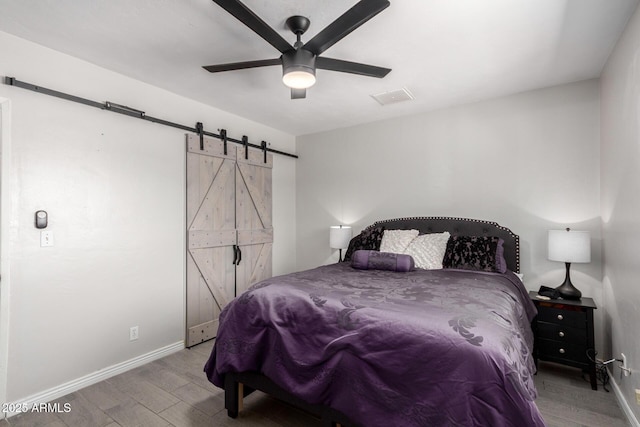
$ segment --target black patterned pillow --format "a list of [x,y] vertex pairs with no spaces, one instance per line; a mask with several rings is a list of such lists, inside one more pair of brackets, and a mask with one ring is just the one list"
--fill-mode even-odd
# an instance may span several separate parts
[[499,238],[498,241],[496,253],[496,271],[502,273],[506,272],[508,268],[506,260],[504,256],[504,240],[501,238]]
[[443,260],[443,268],[452,268],[493,272],[497,271],[496,264],[496,254],[498,246],[499,238],[491,236],[452,236],[448,241],[447,246]]
[[374,250],[379,251],[385,227],[375,227],[373,228],[364,230],[352,239],[345,254],[343,261],[350,261],[353,255],[356,250]]

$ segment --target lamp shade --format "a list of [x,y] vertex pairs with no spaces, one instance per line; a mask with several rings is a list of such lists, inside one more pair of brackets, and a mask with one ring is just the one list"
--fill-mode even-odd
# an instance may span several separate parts
[[352,231],[350,226],[341,226],[331,226],[329,238],[330,248],[335,249],[344,249],[348,248],[351,237]]
[[565,230],[548,230],[548,259],[552,261],[558,261],[568,263],[588,263],[591,261],[590,238],[590,232],[586,231],[575,231],[568,228]]

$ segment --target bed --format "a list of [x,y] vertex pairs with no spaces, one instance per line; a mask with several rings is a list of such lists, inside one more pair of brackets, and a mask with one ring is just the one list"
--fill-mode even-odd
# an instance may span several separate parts
[[[210,381],[225,389],[225,406],[230,417],[236,418],[242,406],[242,398],[256,388],[319,416],[325,426],[545,426],[535,403],[532,321],[537,312],[519,278],[519,238],[508,229],[493,222],[463,218],[421,217],[377,221],[353,239],[345,257],[348,261],[268,279],[256,284],[229,304],[221,314],[218,335],[205,371]],[[354,260],[365,251],[357,245],[375,245],[383,234],[392,230],[417,230],[420,236],[449,232],[444,268],[397,271],[353,268]],[[498,243],[491,247],[496,258],[486,258],[480,268],[455,252],[455,245],[468,240]]]

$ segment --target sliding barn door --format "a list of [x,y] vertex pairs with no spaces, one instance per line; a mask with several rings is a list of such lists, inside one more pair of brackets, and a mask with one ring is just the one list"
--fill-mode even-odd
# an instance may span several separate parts
[[263,150],[249,149],[247,157],[243,147],[237,147],[236,182],[236,224],[238,235],[238,244],[241,250],[241,259],[236,266],[236,294],[239,295],[251,285],[272,275],[272,247],[273,239],[272,216],[272,175],[273,159],[271,154],[267,154],[266,163]]
[[236,146],[228,146],[228,155],[224,156],[222,140],[206,138],[201,151],[199,136],[188,135],[187,140],[187,163],[186,168],[187,204],[187,258],[186,262],[187,330],[187,347],[216,337],[219,314],[226,304],[235,297],[235,246],[236,242],[235,203]]

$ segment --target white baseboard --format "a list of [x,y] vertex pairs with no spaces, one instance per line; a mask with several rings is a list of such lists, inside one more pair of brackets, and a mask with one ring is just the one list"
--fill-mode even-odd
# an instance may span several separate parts
[[[33,395],[19,401],[8,404],[8,408],[30,408],[37,404],[49,402],[81,389],[125,372],[134,368],[177,352],[185,348],[184,341],[180,341],[155,350],[137,357],[100,370],[85,376]],[[9,411],[4,414],[7,418],[19,413]]]
[[624,396],[622,392],[609,369],[606,369],[611,379],[609,383],[612,387],[617,398],[618,402],[620,406],[627,418],[632,427],[640,427],[640,423],[636,417]]

